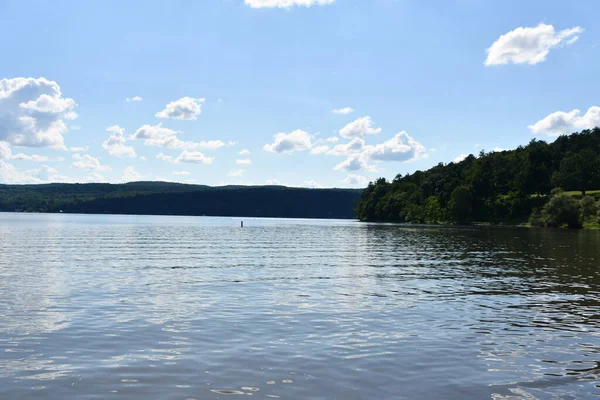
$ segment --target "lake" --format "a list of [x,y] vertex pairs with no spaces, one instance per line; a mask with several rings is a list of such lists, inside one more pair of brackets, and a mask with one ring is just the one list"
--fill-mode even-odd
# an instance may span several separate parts
[[600,396],[600,231],[572,231],[535,229],[427,227],[363,224],[352,221],[251,219],[225,218],[0,213],[0,399],[226,399],[250,396],[261,399],[589,399]]

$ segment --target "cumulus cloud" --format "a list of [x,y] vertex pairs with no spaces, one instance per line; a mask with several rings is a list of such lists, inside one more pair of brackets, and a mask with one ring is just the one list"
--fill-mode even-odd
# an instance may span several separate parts
[[162,160],[176,164],[188,163],[199,164],[212,164],[215,158],[206,156],[202,153],[197,151],[192,151],[184,150],[179,156],[175,158],[161,153],[157,155],[157,158]]
[[142,97],[138,96],[133,96],[135,97],[128,97],[124,100],[127,102],[137,102],[142,101]]
[[343,107],[345,108],[335,109],[331,111],[331,112],[335,114],[347,115],[352,113],[353,111],[354,113],[354,109],[350,107]]
[[29,161],[36,162],[46,162],[49,160],[47,156],[44,156],[35,154],[31,155],[27,155],[22,153],[19,153],[12,156],[12,159]]
[[455,163],[459,163],[465,160],[468,156],[468,154],[462,154],[458,156],[451,162]]
[[300,130],[296,130],[288,134],[284,133],[279,133],[274,136],[275,140],[272,144],[267,144],[264,146],[264,150],[269,152],[286,153],[297,151],[309,150],[312,146],[312,136],[307,132]]
[[225,146],[224,142],[220,140],[203,141],[199,142],[183,141],[177,137],[178,131],[163,127],[162,124],[152,125],[146,124],[139,128],[131,137],[132,139],[143,140],[145,145],[148,146],[162,147],[174,149],[184,149],[188,150],[201,149],[217,149]]
[[348,174],[348,176],[341,182],[351,185],[364,185],[368,184],[369,180],[367,177],[361,175],[353,174]]
[[241,150],[238,154],[241,155],[246,155],[250,154],[250,151],[246,149]]
[[375,172],[376,170],[375,166],[368,164],[367,155],[364,153],[352,155],[345,160],[334,167],[334,170],[341,171],[358,171],[362,170],[364,171]]
[[201,113],[202,103],[206,100],[203,98],[199,98],[183,97],[183,98],[167,104],[164,110],[155,114],[156,117],[161,118],[183,120],[196,120]]
[[83,146],[81,147],[70,147],[69,150],[70,151],[75,153],[84,152],[88,151],[89,147],[90,146]]
[[6,162],[0,160],[0,183],[11,184],[35,184],[57,182],[71,182],[70,179],[62,175],[54,168],[44,165],[39,168],[25,171],[21,171],[12,165]]
[[172,175],[182,176],[186,176],[192,174],[188,171],[176,171],[172,173],[174,174]]
[[600,106],[591,106],[585,114],[581,115],[581,111],[577,109],[568,112],[558,111],[551,114],[540,120],[534,124],[529,126],[530,131],[535,134],[546,134],[550,136],[557,136],[567,134],[586,129],[592,129],[597,126],[600,126]]
[[228,176],[231,177],[241,177],[243,175],[244,171],[243,169],[236,169],[238,170],[233,170],[229,172]]
[[584,30],[580,27],[575,27],[557,32],[552,25],[540,24],[535,27],[520,27],[501,36],[486,50],[488,55],[485,61],[485,66],[498,65],[503,65],[508,63],[533,65],[545,61],[551,49],[556,47],[573,44]]
[[102,165],[98,159],[88,154],[82,155],[78,154],[74,154],[73,157],[76,161],[72,163],[72,167],[76,168],[89,170],[94,171],[100,171],[111,170],[111,167]]
[[279,180],[273,179],[271,179],[266,181],[266,185],[281,185],[281,182],[277,181]]
[[243,165],[248,165],[252,164],[251,160],[249,159],[237,159],[236,162],[236,164]]
[[102,145],[103,148],[108,151],[111,156],[120,157],[127,157],[134,158],[137,156],[135,151],[133,147],[126,145],[125,129],[117,125],[115,125],[106,129],[107,132],[113,133]]
[[321,145],[321,146],[314,147],[311,151],[311,154],[317,155],[319,154],[323,154],[329,151],[329,146],[325,145]]
[[357,153],[363,149],[365,145],[365,141],[359,138],[355,138],[347,144],[341,144],[337,145],[330,151],[326,154],[335,155],[347,155]]
[[335,137],[330,137],[324,140],[328,143],[337,143],[339,140],[339,138],[334,136]]
[[381,133],[382,129],[373,127],[373,123],[370,117],[366,116],[367,117],[362,117],[348,124],[339,131],[340,135],[345,138],[350,139],[372,135]]
[[347,159],[334,167],[334,170],[353,171],[376,171],[376,167],[369,162],[391,161],[396,162],[411,162],[423,158],[427,156],[425,147],[403,131],[397,134],[391,139],[385,142],[375,145],[365,145],[364,139],[356,138],[346,144],[338,145],[326,154],[339,155],[350,155]]
[[0,141],[5,141],[13,145],[33,147],[50,147],[64,149],[64,139],[63,134],[69,131],[65,121],[77,118],[77,114],[73,111],[76,105],[75,100],[68,98],[63,98],[61,90],[58,84],[45,78],[13,78],[0,80]]
[[369,159],[377,161],[391,161],[408,162],[420,159],[426,156],[426,151],[425,147],[403,131],[404,132],[397,133],[392,139],[380,144],[372,146],[366,146],[365,149]]
[[124,171],[123,175],[121,179],[123,182],[130,182],[139,181],[142,177],[135,169],[134,167],[130,166],[124,170]]
[[253,8],[291,8],[295,6],[302,7],[310,7],[314,5],[324,5],[333,4],[336,0],[245,0],[245,4]]
[[4,159],[8,159],[12,158],[12,151],[8,143],[0,141],[0,160]]

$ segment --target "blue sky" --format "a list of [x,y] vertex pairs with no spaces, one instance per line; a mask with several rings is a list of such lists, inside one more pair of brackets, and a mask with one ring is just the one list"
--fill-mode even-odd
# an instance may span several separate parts
[[600,125],[598,64],[600,60],[599,2],[450,0],[446,1],[360,0],[301,0],[119,1],[3,1],[0,7],[0,182],[13,183],[163,180],[215,185],[276,183],[312,187],[360,187],[382,175],[387,178],[459,159],[463,155],[525,144],[533,138],[553,140],[557,135]]

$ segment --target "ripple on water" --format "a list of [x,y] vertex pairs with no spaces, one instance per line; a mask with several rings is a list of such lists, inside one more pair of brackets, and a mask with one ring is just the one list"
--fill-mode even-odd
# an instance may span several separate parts
[[224,398],[228,395],[253,395],[259,398],[361,399],[398,398],[398,387],[410,399],[554,398],[587,399],[598,393],[600,278],[598,271],[600,233],[510,229],[411,227],[332,221],[252,220],[249,230],[232,229],[232,219],[71,215],[0,215],[0,399],[61,398],[66,387],[73,398],[101,398],[103,393],[116,400],[144,400],[150,397]]

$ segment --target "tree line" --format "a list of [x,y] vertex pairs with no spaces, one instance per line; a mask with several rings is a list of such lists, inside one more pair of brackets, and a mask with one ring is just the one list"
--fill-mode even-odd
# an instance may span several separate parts
[[332,218],[351,219],[356,217],[354,211],[362,190],[348,189],[318,189],[292,188],[280,186],[236,186],[214,187],[161,182],[134,182],[125,184],[56,184],[34,185],[0,185],[0,211],[85,213],[104,214],[190,215],[309,218]]
[[[528,221],[531,216],[534,225],[579,227],[586,221],[598,222],[590,213],[598,207],[596,200],[600,193],[595,192],[590,196],[585,196],[589,191],[600,188],[600,128],[558,137],[553,143],[533,139],[529,144],[510,151],[480,152],[478,156],[470,155],[461,162],[441,163],[427,171],[417,171],[412,174],[398,175],[390,182],[383,178],[370,183],[363,192],[356,209],[357,217],[363,221],[425,223],[461,223],[478,222],[501,223],[519,223]],[[561,219],[551,219],[557,214],[565,216]],[[579,193],[575,197],[570,191]]]

